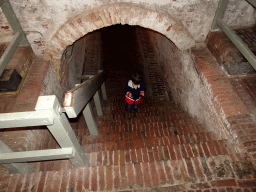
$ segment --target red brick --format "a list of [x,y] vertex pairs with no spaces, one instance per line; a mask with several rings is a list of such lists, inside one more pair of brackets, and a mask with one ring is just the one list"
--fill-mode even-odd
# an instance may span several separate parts
[[234,189],[230,188],[226,188],[227,192],[235,192]]
[[170,160],[169,149],[168,151],[168,146],[164,146],[162,147],[165,158],[164,160]]
[[103,152],[101,151],[99,152],[97,152],[97,166],[101,166],[102,164],[102,162],[103,158],[102,160],[103,156]]
[[163,139],[162,137],[164,144],[165,145],[169,145],[170,143],[169,144],[169,140],[166,134],[164,137],[163,135]]
[[84,187],[86,190],[90,189],[90,181],[91,177],[90,179],[91,172],[90,174],[91,170],[91,167],[85,167],[84,170],[84,180],[85,178],[84,183]]
[[190,158],[186,158],[185,160],[187,167],[188,172],[190,179],[195,181],[196,179],[196,177],[192,162]]
[[210,141],[208,141],[207,144],[209,148],[212,155],[215,156],[217,155],[216,149],[214,147],[214,143]]
[[154,157],[153,149],[151,148],[147,148],[149,160],[149,162],[153,162],[155,160]]
[[133,168],[133,164],[127,164],[126,167],[127,175],[128,179],[128,183],[130,187],[134,186],[135,184],[135,177]]
[[180,148],[180,146],[178,145],[174,145],[174,147],[177,157],[177,159],[182,159]]
[[143,161],[141,162],[148,162],[149,160],[148,161],[148,156],[147,149],[145,148],[140,149],[142,150],[142,155]]
[[137,163],[138,161],[137,160],[136,153],[135,149],[131,149],[130,151],[131,155],[131,159],[132,163]]
[[203,157],[201,157],[200,159],[199,157],[201,165],[203,169],[204,174],[207,178],[207,180],[211,180],[212,174],[210,171],[205,158]]
[[119,163],[119,151],[117,150],[115,151],[114,152],[114,164],[113,165],[117,166]]
[[[83,190],[84,182],[83,184],[84,178],[84,169],[82,168],[76,170],[77,174],[76,172],[77,177],[76,182],[77,182],[75,191],[81,191]],[[53,191],[52,192],[60,191],[58,189],[58,183],[60,180],[59,174],[56,171],[55,177],[56,175],[54,182],[54,184],[56,187],[57,188],[53,187]]]
[[99,190],[103,191],[105,188],[105,171],[103,166],[99,166],[98,169],[98,173],[99,179],[98,177],[99,185]]
[[39,192],[43,192],[45,184],[47,172],[42,172],[38,186],[37,191]]
[[169,135],[168,138],[170,146],[171,145],[175,144],[173,137],[173,135]]
[[114,186],[115,188],[119,188],[120,186],[120,177],[119,166],[115,166],[113,167],[114,169]]
[[127,142],[123,141],[119,141],[118,144],[118,149],[123,150],[127,149],[125,147],[125,143]]
[[172,135],[172,138],[174,142],[174,144],[180,144],[180,141],[177,135]]
[[206,144],[204,143],[201,144],[204,151],[204,153],[206,157],[210,156],[210,153],[208,148]]
[[25,176],[27,175],[23,174],[19,176],[16,186],[16,190],[14,191],[18,191],[22,190],[23,186],[25,182],[26,178]]
[[181,174],[183,178],[184,181],[187,182],[189,181],[189,179],[185,164],[183,161],[184,160],[179,160],[179,163],[178,163],[180,167]]
[[184,146],[184,144],[180,145],[182,156],[183,158],[187,158],[188,156]]
[[218,155],[222,155],[223,154],[220,148],[219,144],[215,139],[213,142],[213,146],[214,145]]
[[173,177],[171,169],[171,166],[169,165],[170,163],[170,161],[165,161],[164,160],[163,165],[167,178],[166,178],[168,183],[173,184]]
[[106,166],[106,190],[112,190],[113,188],[113,173],[112,166]]
[[142,156],[141,147],[140,149],[136,149],[137,158],[138,162],[142,162]]
[[[216,185],[216,187],[231,186],[236,186],[237,185],[235,180],[233,179],[225,179],[227,180],[224,180],[212,181],[211,184],[214,188]],[[239,184],[239,181],[238,182]]]
[[19,176],[21,175],[16,174],[18,175],[13,175],[10,177],[8,187],[7,192],[11,192],[15,191],[17,184],[17,183],[19,179]]
[[147,162],[143,163],[142,164],[142,168],[144,179],[145,188],[146,187],[150,187],[151,185],[150,176],[149,171],[149,167]]
[[156,138],[152,138],[154,145],[155,146],[159,146],[159,141],[158,137],[154,137]]
[[196,145],[198,150],[199,156],[200,157],[204,157],[203,149],[202,148],[199,142],[197,145]]
[[[31,182],[32,177],[33,179],[33,174],[31,173],[27,173],[23,176],[25,177],[25,182],[22,189],[23,192],[28,192],[30,188]],[[5,187],[5,180],[4,182],[3,178],[0,177],[0,182],[1,180],[0,185],[0,190],[1,192],[1,187]],[[6,188],[8,186],[8,182],[7,184]]]
[[123,150],[119,150],[120,156],[120,165],[124,165],[125,163],[125,155]]
[[120,173],[121,179],[121,183],[120,188],[123,189],[127,188],[128,187],[128,183],[127,179],[126,174],[125,166],[120,166],[120,171],[121,175]]
[[158,175],[156,169],[155,163],[151,162],[150,161],[149,165],[151,173],[152,181],[153,186],[158,186],[159,182],[158,179]]
[[46,188],[43,190],[47,191],[51,191],[53,186],[53,181],[55,176],[55,172],[47,172],[47,180],[46,180],[44,188]]
[[156,169],[159,174],[159,182],[162,184],[166,184],[167,183],[165,173],[163,167],[163,165],[161,161],[157,162],[156,163]]
[[158,150],[158,148],[156,147],[152,147],[153,152],[155,161],[160,161]]
[[135,164],[134,166],[136,175],[136,184],[140,186],[143,186],[143,179],[142,175],[141,164],[137,163],[139,164]]
[[108,155],[109,165],[113,165],[113,159],[114,151],[108,151]]
[[256,185],[256,179],[252,179],[254,180],[239,180],[237,181],[239,186],[244,188],[255,187]]
[[130,163],[131,162],[131,158],[130,151],[131,150],[127,149],[125,151],[125,161],[126,163]]
[[173,148],[173,145],[169,145],[168,147],[170,154],[171,161],[172,160],[176,160],[176,155]]
[[41,175],[41,172],[36,172],[38,173],[35,173],[32,175],[30,187],[31,191],[36,191],[37,190]]
[[188,157],[192,158],[193,156],[193,154],[189,143],[184,144],[185,147],[187,152]]
[[222,154],[226,155],[229,154],[228,150],[227,149],[227,145],[226,147],[225,141],[221,140],[217,141],[219,142],[221,150],[222,150]]
[[200,165],[200,163],[198,159],[199,158],[192,158],[193,163],[194,161],[195,169],[197,174],[197,178],[198,177],[200,181],[204,181],[204,175],[202,169]]
[[98,179],[97,174],[97,167],[91,167],[91,183],[90,187],[91,185],[91,190],[96,191],[97,191],[98,187],[97,189],[98,184],[97,186]]
[[181,178],[178,162],[173,160],[170,162],[173,173],[174,179],[179,180],[181,180]]
[[112,151],[116,150],[116,143],[114,142],[107,142],[106,145],[106,150],[108,151]]

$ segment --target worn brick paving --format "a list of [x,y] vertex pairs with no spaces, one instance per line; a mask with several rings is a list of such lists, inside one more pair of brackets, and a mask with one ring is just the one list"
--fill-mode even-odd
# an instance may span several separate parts
[[68,161],[61,161],[61,170],[46,171],[26,174],[9,175],[1,175],[1,180],[0,191],[124,191],[185,191],[190,192],[195,191],[255,191],[255,170],[247,154],[235,154],[229,146],[227,140],[222,140],[216,137],[213,132],[209,132],[195,119],[191,117],[172,102],[167,100],[159,99],[145,98],[143,102],[140,106],[137,119],[128,116],[125,120],[122,116],[123,106],[123,98],[115,99],[110,99],[103,103],[105,116],[97,118],[100,134],[96,136],[90,135],[83,130],[84,121],[77,125],[77,133],[81,130],[84,134],[77,135],[90,162],[91,167],[73,168]]

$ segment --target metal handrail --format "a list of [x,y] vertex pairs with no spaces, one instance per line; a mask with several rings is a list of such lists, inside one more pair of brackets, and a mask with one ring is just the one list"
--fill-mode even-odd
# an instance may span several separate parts
[[71,90],[66,92],[63,104],[65,111],[67,114],[69,118],[76,118],[81,111],[83,110],[83,114],[89,130],[90,134],[95,135],[99,134],[98,130],[90,102],[93,97],[95,103],[96,109],[98,116],[102,116],[103,114],[98,90],[101,88],[103,99],[106,100],[107,98],[105,86],[105,81],[107,77],[107,75],[104,71],[100,70],[97,75],[86,75],[78,78],[83,79],[87,78],[88,80],[77,86]]
[[4,142],[0,140],[0,164],[1,164],[12,173],[31,172],[35,171],[30,165],[22,162],[38,161],[60,159],[70,159],[71,163],[76,167],[89,166],[89,162],[86,157],[84,152],[66,116],[61,109],[62,108],[58,100],[55,95],[49,95],[47,96],[41,96],[39,97],[34,111],[23,112],[9,113],[4,113],[0,114],[0,129],[8,129],[20,127],[25,127],[32,128],[35,126],[46,126],[53,136],[61,148],[59,149],[52,149],[31,151],[19,152],[13,152],[13,150],[7,146]]
[[[235,31],[230,28],[225,21],[222,20],[226,9],[229,2],[229,0],[220,0],[215,14],[211,28],[212,31],[215,31],[221,29],[229,38],[242,54],[245,57],[255,70],[256,70],[256,57],[253,52],[249,49],[247,45],[235,32]],[[256,6],[256,2],[252,0],[246,0],[254,6]]]
[[10,3],[9,0],[0,0],[0,4],[1,8],[7,19],[14,33],[14,37],[13,38],[5,51],[0,60],[0,77],[10,60],[18,45],[30,45],[20,24],[19,21],[16,16],[15,12],[14,12]]
[[92,111],[90,102],[92,98],[94,99],[98,115],[101,116],[103,113],[101,108],[100,99],[98,91],[101,87],[104,101],[107,99],[104,81],[106,80],[106,75],[103,71],[99,71],[98,75],[92,76],[88,80],[69,91],[65,94],[64,109],[60,105],[58,100],[55,95],[41,96],[39,97],[34,111],[7,113],[0,114],[0,129],[10,129],[19,127],[23,127],[46,126],[60,146],[60,149],[51,149],[20,152],[14,152],[10,147],[0,140],[0,164],[12,173],[34,172],[34,168],[25,162],[61,159],[70,159],[71,163],[76,167],[89,166],[89,162],[86,157],[80,144],[64,112],[71,118],[77,117],[77,116],[83,109],[83,113],[90,132],[92,134],[98,134],[97,126]]
[[78,85],[74,88],[66,92],[65,95],[63,105],[67,114],[69,118],[74,118],[78,116],[78,115],[82,110],[85,106],[91,99],[101,86],[104,82],[106,79],[106,73],[100,70],[98,74],[93,76],[81,84]]

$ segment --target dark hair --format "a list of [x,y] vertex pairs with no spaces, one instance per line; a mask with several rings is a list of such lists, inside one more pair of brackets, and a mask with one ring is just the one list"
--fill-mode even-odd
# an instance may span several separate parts
[[141,73],[140,75],[138,72],[134,72],[132,75],[131,79],[134,84],[137,85],[141,83],[142,79]]

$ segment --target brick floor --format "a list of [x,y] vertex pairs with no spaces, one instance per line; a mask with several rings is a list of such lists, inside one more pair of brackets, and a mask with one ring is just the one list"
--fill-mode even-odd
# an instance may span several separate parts
[[[140,106],[137,119],[129,116],[124,120],[122,116],[123,106],[123,98],[117,99],[110,99],[103,103],[105,116],[97,118],[100,134],[95,136],[88,133],[77,135],[90,162],[90,167],[75,169],[70,166],[62,166],[61,170],[39,172],[26,174],[8,175],[1,175],[1,179],[0,191],[13,191],[17,190],[24,191],[128,191],[150,191],[154,190],[159,191],[252,191],[256,181],[254,178],[255,170],[247,154],[234,154],[232,149],[228,148],[228,141],[217,138],[213,132],[208,132],[204,127],[188,114],[182,110],[171,101],[160,99],[145,98]],[[84,128],[84,122],[82,120],[77,126],[77,133]]]

